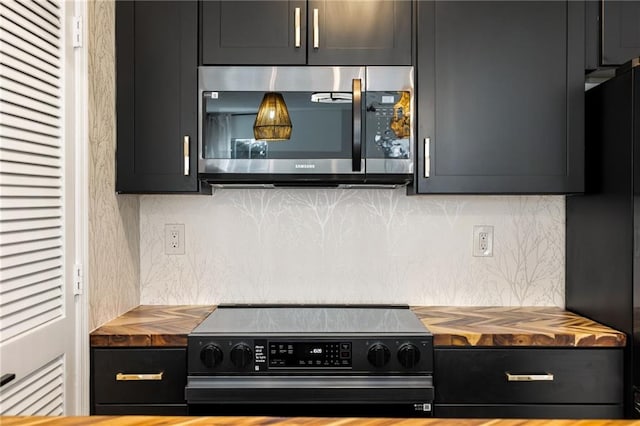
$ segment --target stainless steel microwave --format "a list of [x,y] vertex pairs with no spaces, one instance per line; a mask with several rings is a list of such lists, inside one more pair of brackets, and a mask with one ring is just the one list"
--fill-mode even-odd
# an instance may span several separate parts
[[[198,168],[199,178],[215,186],[350,186],[354,185],[387,186],[406,185],[413,180],[414,148],[414,88],[413,67],[315,67],[311,66],[289,67],[199,67],[199,157]],[[254,130],[259,107],[266,92],[280,93],[288,110],[291,126],[290,136],[287,140],[273,141],[257,139]]]

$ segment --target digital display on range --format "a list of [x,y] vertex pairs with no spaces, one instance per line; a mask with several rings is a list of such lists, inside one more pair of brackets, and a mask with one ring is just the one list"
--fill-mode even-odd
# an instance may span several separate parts
[[268,361],[269,368],[350,368],[352,364],[351,342],[297,342],[273,341],[269,342]]

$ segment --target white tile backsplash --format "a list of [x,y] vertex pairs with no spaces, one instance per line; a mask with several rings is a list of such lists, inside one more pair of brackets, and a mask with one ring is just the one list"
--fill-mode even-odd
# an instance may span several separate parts
[[[142,196],[140,200],[140,250],[141,304],[175,304],[232,302],[361,303],[404,303],[426,305],[564,306],[564,252],[565,228],[563,196],[405,196],[405,188],[395,190],[291,189],[226,189],[216,191],[213,196]],[[472,256],[473,225],[494,225],[494,257],[481,258]],[[185,223],[185,255],[164,255],[164,226],[168,223]]]

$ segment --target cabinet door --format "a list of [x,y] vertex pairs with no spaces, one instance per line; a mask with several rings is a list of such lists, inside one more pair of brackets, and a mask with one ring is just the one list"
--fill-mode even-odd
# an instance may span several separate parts
[[116,5],[117,104],[117,168],[116,191],[121,192],[189,192],[198,190],[197,171],[197,6],[196,1],[119,1]]
[[602,53],[602,65],[621,65],[632,59],[640,56],[640,1],[618,1],[602,0],[601,17]]
[[354,0],[346,1],[324,0],[309,0],[308,63],[312,65],[411,65],[412,39],[412,2],[403,0]]
[[202,1],[201,12],[202,63],[206,65],[217,64],[257,64],[261,65],[278,64],[306,64],[306,0],[278,0],[272,1],[258,0],[256,1]]
[[418,6],[418,62],[417,66],[418,118],[418,140],[417,193],[562,193],[583,191],[584,35],[584,3],[552,1],[529,2],[509,1],[486,2],[476,1],[435,2],[419,1]]

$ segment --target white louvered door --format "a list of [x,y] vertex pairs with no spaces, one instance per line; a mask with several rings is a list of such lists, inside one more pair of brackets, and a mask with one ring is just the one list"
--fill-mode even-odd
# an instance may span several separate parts
[[73,50],[71,46],[69,32],[73,3],[61,0],[0,0],[0,373],[3,377],[13,374],[15,378],[0,388],[0,415],[49,415],[74,414],[74,357],[75,331],[73,283],[74,237],[74,200],[75,196],[73,113]]

